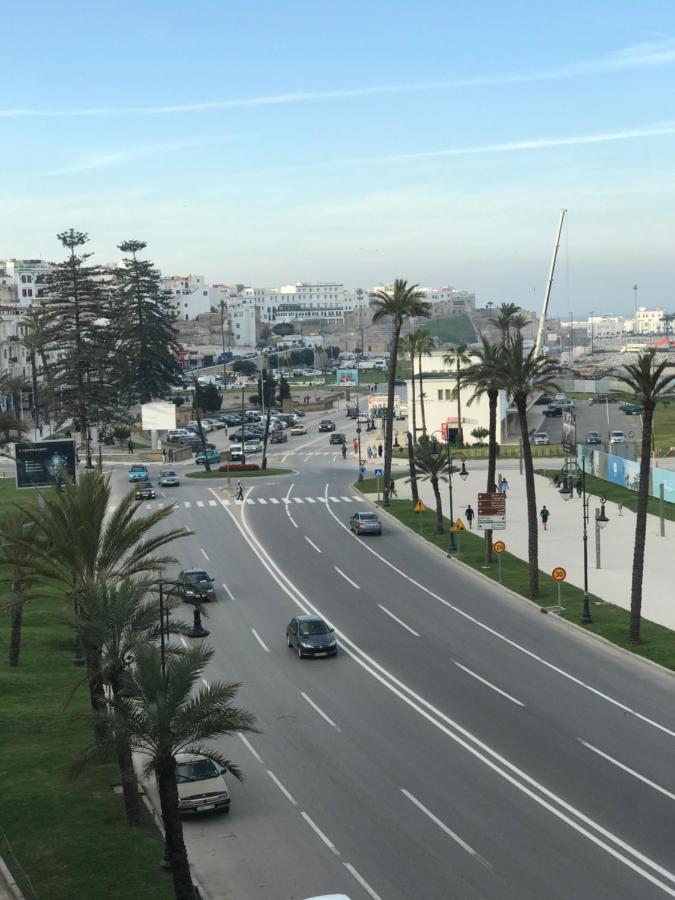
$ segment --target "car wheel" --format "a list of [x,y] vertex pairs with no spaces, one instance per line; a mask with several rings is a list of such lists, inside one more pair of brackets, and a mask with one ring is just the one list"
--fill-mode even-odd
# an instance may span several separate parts
[[302,659],[303,657],[303,655],[302,650],[300,646],[298,646],[297,651],[298,658]]
[[290,637],[288,634],[286,635],[287,647],[291,648],[291,642]]

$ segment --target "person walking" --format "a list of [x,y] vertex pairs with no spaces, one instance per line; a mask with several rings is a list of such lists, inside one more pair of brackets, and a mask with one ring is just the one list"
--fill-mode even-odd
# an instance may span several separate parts
[[43,436],[43,426],[41,423],[38,428],[40,438],[44,437]]
[[367,449],[368,460],[372,460],[372,449],[369,445]]
[[578,498],[581,498],[582,491],[583,485],[582,478],[578,477],[576,480],[575,486]]
[[166,462],[167,451],[166,448],[163,447],[161,451],[162,455],[162,458],[163,462]]
[[379,459],[380,458],[382,458],[383,454],[383,446],[382,444],[378,444],[377,451]]
[[242,482],[238,479],[236,490],[236,501],[243,501],[243,486]]
[[507,494],[509,489],[509,485],[507,479],[503,476],[500,486],[500,492],[506,495]]
[[353,452],[357,453],[358,442],[357,438],[353,438],[352,441],[352,446]]
[[168,460],[170,463],[174,462],[174,453],[173,449],[169,449],[168,454]]
[[474,517],[474,512],[470,504],[468,504],[465,511],[465,515],[470,528],[472,531],[472,525]]
[[548,530],[547,529],[547,523],[550,515],[549,511],[545,505],[543,505],[539,515],[541,519],[544,531]]
[[127,446],[128,448],[129,453],[132,454],[134,453],[134,446],[133,442],[131,438],[129,438]]
[[390,482],[389,493],[391,497],[396,497],[398,496],[396,488],[395,481],[392,479]]
[[343,460],[345,459],[347,454],[346,445],[344,444],[342,444],[341,448],[341,452]]

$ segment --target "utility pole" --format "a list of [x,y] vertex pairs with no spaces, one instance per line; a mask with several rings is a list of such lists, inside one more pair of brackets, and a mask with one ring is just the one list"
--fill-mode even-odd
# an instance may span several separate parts
[[634,295],[634,318],[633,329],[634,333],[637,333],[637,320],[636,322],[637,314],[637,304],[638,284],[634,284],[632,288]]

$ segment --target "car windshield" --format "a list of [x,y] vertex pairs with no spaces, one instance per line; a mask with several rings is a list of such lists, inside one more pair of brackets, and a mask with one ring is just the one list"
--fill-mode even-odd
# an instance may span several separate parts
[[312,621],[300,622],[300,635],[304,636],[315,635],[321,635],[329,633],[329,629],[325,622],[318,620],[310,620]]
[[131,472],[145,472],[147,468],[143,465],[132,465],[130,469]]
[[211,759],[200,759],[188,762],[176,764],[175,775],[177,783],[189,783],[214,778],[219,776],[219,771]]
[[360,513],[359,517],[361,521],[377,521],[377,515],[373,513]]
[[162,470],[160,473],[160,477],[176,477],[176,475],[175,471],[171,470]]
[[210,584],[210,578],[205,571],[197,571],[195,572],[189,572],[185,573],[184,577],[186,582],[190,584]]

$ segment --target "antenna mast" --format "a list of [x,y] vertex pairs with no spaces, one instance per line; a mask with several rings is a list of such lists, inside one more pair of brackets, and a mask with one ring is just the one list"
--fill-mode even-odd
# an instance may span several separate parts
[[564,220],[567,210],[562,208],[558,227],[547,282],[543,306],[540,318],[535,347],[535,357],[540,354],[547,312],[552,286],[557,257]]

